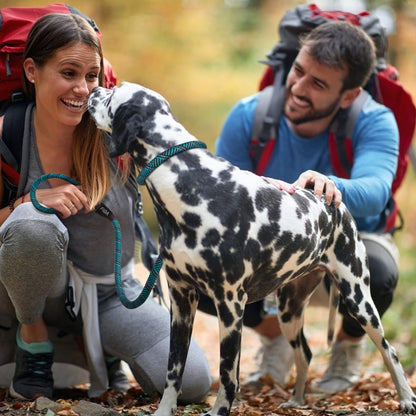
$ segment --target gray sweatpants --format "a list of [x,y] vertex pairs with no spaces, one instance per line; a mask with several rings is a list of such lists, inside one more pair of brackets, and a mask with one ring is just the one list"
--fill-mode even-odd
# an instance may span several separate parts
[[[56,215],[45,214],[38,211],[29,202],[18,206],[0,228],[0,365],[14,360],[14,334],[17,321],[28,324],[35,322],[42,316],[50,329],[59,334],[72,333],[76,336],[80,336],[82,323],[79,316],[75,321],[71,320],[65,311],[65,301],[68,279],[66,264],[66,252],[69,240],[68,231]],[[99,325],[102,345],[105,353],[121,359],[127,363],[140,386],[148,393],[163,392],[167,368],[169,345],[169,312],[150,297],[142,306],[135,309],[126,309],[119,300],[114,286],[98,285],[99,313]],[[181,402],[197,402],[203,399],[211,385],[209,366],[205,356],[197,344],[193,340],[189,351],[183,381]],[[123,286],[128,299],[135,299],[141,290],[141,284],[132,276],[123,277]],[[58,343],[55,347],[55,360],[61,359],[66,362],[76,361],[79,351],[74,351],[73,357],[60,353]]]

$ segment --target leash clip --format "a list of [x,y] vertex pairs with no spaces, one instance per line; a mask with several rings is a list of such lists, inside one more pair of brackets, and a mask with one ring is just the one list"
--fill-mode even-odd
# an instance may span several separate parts
[[95,212],[104,217],[107,218],[112,221],[115,219],[114,215],[111,210],[102,203],[99,203],[95,209]]

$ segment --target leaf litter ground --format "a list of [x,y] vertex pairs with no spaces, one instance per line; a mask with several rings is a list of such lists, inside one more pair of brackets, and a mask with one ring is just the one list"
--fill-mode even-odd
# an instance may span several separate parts
[[[318,317],[325,316],[325,309],[309,308],[307,312],[307,320],[305,330],[313,356],[309,373],[305,406],[295,409],[278,408],[280,404],[286,401],[290,396],[294,385],[295,373],[293,368],[287,386],[281,386],[266,377],[262,384],[242,388],[234,404],[231,416],[290,415],[298,416],[351,415],[371,413],[386,416],[400,414],[397,394],[389,373],[384,368],[381,356],[369,339],[366,345],[366,350],[362,370],[362,378],[352,389],[338,394],[324,395],[314,389],[314,385],[324,371],[328,363],[330,350],[326,345],[326,322],[319,321]],[[88,404],[87,389],[85,385],[70,389],[56,391],[52,403],[41,406],[39,400],[26,402],[13,400],[8,394],[8,389],[0,389],[0,415],[26,416],[47,415],[75,416],[116,414],[141,416],[154,412],[159,401],[159,396],[150,397],[144,394],[139,385],[131,377],[131,389],[124,395],[114,392],[108,392],[96,401],[100,406],[91,409],[82,405]],[[213,382],[211,391],[204,403],[178,407],[178,415],[197,415],[205,413],[214,403],[218,386],[219,356],[218,326],[216,318],[198,312],[193,335],[205,352],[210,363]],[[244,329],[243,334],[240,377],[241,383],[256,367],[256,353],[260,345],[257,337],[250,329]],[[416,390],[416,377],[410,368],[409,378],[412,388]]]

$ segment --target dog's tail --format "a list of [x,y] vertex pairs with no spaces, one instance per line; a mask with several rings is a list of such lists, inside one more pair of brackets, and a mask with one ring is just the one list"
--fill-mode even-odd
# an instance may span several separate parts
[[328,346],[331,346],[334,337],[335,329],[336,317],[338,309],[340,295],[338,290],[334,284],[331,284],[329,291],[329,308],[328,329],[327,338]]

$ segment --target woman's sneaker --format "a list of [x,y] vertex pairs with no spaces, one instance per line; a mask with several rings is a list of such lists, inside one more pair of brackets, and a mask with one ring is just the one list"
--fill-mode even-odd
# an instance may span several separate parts
[[110,357],[106,356],[105,359],[107,369],[109,384],[109,388],[115,391],[124,393],[128,391],[130,387],[130,382],[128,378],[123,369],[121,360],[114,357]]
[[47,353],[43,352],[33,354],[24,350],[16,345],[16,364],[14,376],[10,388],[10,395],[16,399],[31,400],[39,396],[44,396],[51,399],[53,395],[53,377],[52,372],[53,356],[53,352]]

